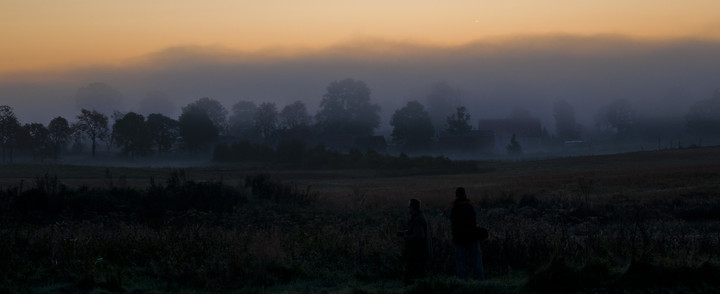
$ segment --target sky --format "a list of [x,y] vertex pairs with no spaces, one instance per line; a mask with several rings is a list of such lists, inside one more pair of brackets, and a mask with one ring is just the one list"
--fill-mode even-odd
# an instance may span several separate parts
[[332,0],[247,0],[186,0],[120,1],[98,0],[0,0],[0,104],[12,104],[22,122],[47,120],[58,113],[69,117],[78,110],[73,101],[79,88],[95,82],[106,83],[121,92],[126,100],[122,110],[137,110],[139,101],[160,92],[177,112],[180,106],[206,95],[223,102],[228,109],[236,100],[275,101],[281,106],[294,100],[305,100],[311,110],[317,106],[326,86],[332,81],[351,77],[368,83],[386,118],[407,101],[424,96],[429,86],[442,80],[461,90],[476,117],[503,114],[516,104],[535,110],[537,116],[547,117],[553,101],[564,99],[577,101],[576,109],[589,112],[612,99],[624,98],[662,103],[649,103],[657,114],[686,107],[690,102],[708,97],[720,84],[720,35],[720,0],[510,0],[506,1],[464,0],[427,1],[423,0],[376,0],[354,1]]
[[120,1],[98,0],[1,0],[0,5],[0,34],[4,44],[0,47],[2,72],[122,62],[127,59],[178,46],[216,46],[239,50],[283,50],[316,49],[360,38],[378,38],[386,40],[445,46],[465,44],[479,39],[512,35],[563,34],[583,35],[616,34],[636,37],[657,38],[690,37],[720,39],[720,2],[713,0],[543,0],[512,0],[506,1],[484,0],[374,0],[356,1],[334,0],[204,0],[130,0]]

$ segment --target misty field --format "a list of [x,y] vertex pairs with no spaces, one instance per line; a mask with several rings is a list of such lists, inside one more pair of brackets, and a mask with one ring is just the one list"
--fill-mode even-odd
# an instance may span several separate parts
[[[228,165],[179,169],[165,168],[133,168],[18,164],[0,165],[0,293],[66,293],[70,292],[115,293],[446,293],[627,292],[720,292],[720,158],[720,147],[698,148],[512,162],[478,162],[478,173],[432,175],[417,171],[392,172],[376,170],[328,170],[318,171],[258,169]],[[470,199],[484,207],[479,223],[489,229],[490,237],[481,244],[487,281],[466,281],[455,279],[449,225],[440,213],[453,198],[456,186],[466,187]],[[433,258],[429,267],[430,277],[409,286],[403,286],[402,240],[394,235],[407,222],[407,199],[420,198],[433,236]]]

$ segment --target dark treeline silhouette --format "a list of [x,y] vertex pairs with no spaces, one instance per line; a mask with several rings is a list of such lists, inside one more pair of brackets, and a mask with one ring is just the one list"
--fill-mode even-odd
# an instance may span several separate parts
[[[0,144],[3,162],[11,161],[18,155],[31,156],[34,162],[58,158],[67,153],[82,154],[87,145],[94,158],[102,141],[110,152],[130,157],[172,154],[206,155],[212,152],[214,160],[224,162],[252,161],[291,164],[307,167],[329,167],[334,164],[324,164],[331,151],[339,153],[362,153],[356,150],[370,150],[379,154],[402,154],[476,158],[483,156],[579,153],[607,153],[648,149],[662,149],[720,143],[720,91],[716,91],[709,99],[698,101],[679,119],[641,117],[637,106],[627,99],[617,99],[597,111],[594,126],[583,126],[577,122],[573,106],[565,100],[558,100],[551,105],[555,122],[553,134],[526,110],[516,107],[507,118],[484,118],[474,121],[468,109],[462,105],[461,91],[453,88],[446,82],[437,83],[424,99],[413,100],[396,110],[389,121],[392,131],[387,139],[375,133],[380,126],[380,107],[372,102],[370,87],[360,80],[346,79],[329,83],[315,116],[308,113],[306,104],[299,100],[280,108],[273,102],[238,101],[229,111],[216,99],[203,97],[181,108],[181,114],[175,119],[160,113],[114,112],[108,117],[108,109],[81,109],[74,122],[62,117],[55,117],[47,126],[37,122],[21,124],[10,105],[0,105]],[[105,97],[103,106],[119,104],[120,93],[103,83],[94,83],[80,89],[76,97],[79,103],[97,102],[94,96]],[[345,161],[344,167],[358,167],[357,163],[349,164]],[[373,167],[378,165],[364,163],[359,165]],[[316,155],[311,152],[324,150]],[[422,101],[431,106],[427,109]]]

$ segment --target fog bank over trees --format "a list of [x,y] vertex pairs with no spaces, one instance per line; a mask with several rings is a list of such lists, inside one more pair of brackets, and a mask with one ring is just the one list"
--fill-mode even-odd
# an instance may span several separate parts
[[531,116],[540,118],[548,130],[554,131],[553,105],[562,99],[574,107],[577,123],[593,127],[599,109],[618,99],[626,99],[634,105],[638,116],[665,116],[682,117],[696,101],[710,98],[720,82],[720,42],[696,40],[644,41],[615,36],[576,37],[572,36],[543,36],[484,41],[453,47],[434,47],[374,40],[355,41],[320,50],[292,54],[279,50],[251,53],[237,52],[223,48],[193,47],[176,47],[128,61],[125,65],[88,68],[51,73],[21,73],[0,77],[0,95],[3,104],[12,105],[20,121],[47,123],[56,116],[73,117],[83,106],[78,96],[93,83],[99,82],[114,88],[112,100],[123,112],[134,111],[142,114],[159,113],[177,118],[183,106],[205,96],[220,101],[227,110],[241,100],[259,104],[272,101],[280,106],[303,100],[312,115],[317,111],[329,82],[348,78],[363,80],[369,88],[372,101],[380,106],[380,125],[377,134],[390,135],[390,119],[394,112],[414,100],[430,107],[432,92],[442,80],[450,87],[458,106],[465,106],[474,119],[509,117],[519,107],[528,110]]

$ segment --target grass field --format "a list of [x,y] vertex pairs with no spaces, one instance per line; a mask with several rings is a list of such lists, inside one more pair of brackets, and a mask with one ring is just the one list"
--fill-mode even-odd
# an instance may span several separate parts
[[[315,171],[258,169],[229,165],[177,169],[25,164],[0,165],[1,208],[0,261],[0,293],[113,292],[152,293],[408,293],[661,292],[716,292],[720,288],[720,147],[700,148],[512,162],[478,162],[480,173],[441,175],[406,175],[374,170]],[[466,188],[470,198],[484,207],[479,222],[490,230],[490,238],[482,244],[487,281],[462,281],[453,277],[453,263],[448,222],[439,216],[459,185]],[[429,278],[409,286],[402,285],[401,243],[394,233],[407,221],[406,202],[410,198],[420,198],[433,235],[434,251]],[[221,200],[228,204],[206,203]]]

